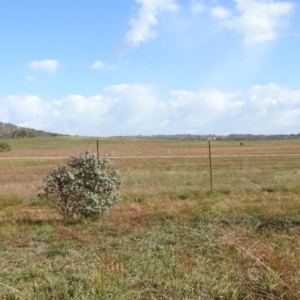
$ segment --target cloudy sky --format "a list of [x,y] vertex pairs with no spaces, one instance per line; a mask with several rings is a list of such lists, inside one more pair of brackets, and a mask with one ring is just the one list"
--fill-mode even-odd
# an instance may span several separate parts
[[195,134],[214,134],[247,133],[257,134],[300,133],[300,2],[295,0],[281,1],[275,0],[72,0],[4,0],[0,4],[0,122],[7,122],[22,126],[60,133],[98,136],[172,134],[188,133]]

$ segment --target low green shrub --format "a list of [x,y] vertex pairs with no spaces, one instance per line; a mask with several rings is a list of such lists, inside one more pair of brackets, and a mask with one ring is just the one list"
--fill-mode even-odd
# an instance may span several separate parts
[[6,152],[11,151],[11,146],[9,144],[2,142],[0,144],[0,152]]

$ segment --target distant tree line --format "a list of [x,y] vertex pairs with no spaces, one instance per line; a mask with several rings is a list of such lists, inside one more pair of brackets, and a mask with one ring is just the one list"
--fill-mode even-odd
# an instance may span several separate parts
[[[142,135],[120,136],[114,136],[120,138],[129,138],[152,139],[175,140],[209,140],[207,139],[216,140],[234,140],[238,141],[251,140],[275,140],[300,139],[300,133],[296,134],[284,134],[266,135],[244,134],[238,134],[220,135],[210,134],[203,135],[195,134],[191,134],[157,135]],[[4,123],[0,122],[0,138],[8,139],[21,138],[28,138],[46,136],[67,136],[62,134],[47,132],[42,130],[37,130],[29,128],[16,126],[10,123]]]
[[46,132],[42,130],[37,130],[29,128],[21,127],[14,125],[10,123],[4,123],[0,122],[0,138],[8,139],[23,138],[29,138],[43,136],[59,136],[60,134],[48,132]]
[[148,136],[144,135],[126,136],[117,136],[123,138],[131,138],[150,139],[154,139],[177,140],[209,140],[207,139],[216,140],[234,140],[238,141],[251,140],[277,140],[296,139],[300,139],[300,133],[296,134],[285,134],[265,135],[243,134],[216,135],[214,134],[208,135],[186,134],[164,135],[154,135]]

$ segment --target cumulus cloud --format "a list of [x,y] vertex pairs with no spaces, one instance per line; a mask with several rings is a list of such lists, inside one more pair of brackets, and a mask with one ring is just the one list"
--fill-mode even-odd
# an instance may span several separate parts
[[143,84],[120,84],[106,87],[101,94],[88,97],[81,95],[69,95],[63,98],[50,101],[45,100],[35,95],[22,96],[18,95],[11,95],[0,99],[0,117],[3,122],[9,122],[17,125],[50,131],[77,135],[107,136],[118,135],[194,133],[199,134],[213,133],[217,134],[240,133],[266,134],[287,133],[298,133],[300,118],[300,90],[291,90],[275,84],[261,85],[255,85],[245,92],[227,92],[216,89],[209,89],[196,92],[184,90],[171,90],[167,101],[161,101],[158,92],[154,86]]
[[40,70],[44,71],[48,73],[54,74],[57,70],[59,66],[59,62],[57,60],[53,59],[46,59],[48,60],[44,60],[38,61],[36,60],[29,63],[28,66],[32,69],[36,70]]
[[300,109],[294,109],[287,111],[280,115],[278,119],[278,124],[282,125],[283,126],[292,126],[299,122],[300,118]]
[[141,133],[144,131],[146,132],[150,130],[154,124],[157,124],[164,115],[164,104],[159,102],[155,87],[150,85],[134,84],[122,84],[118,85],[113,85],[106,88],[104,95],[114,101],[114,106],[111,112],[117,124],[119,119],[124,129],[130,131],[134,128]]
[[156,34],[152,29],[153,26],[157,25],[158,21],[158,15],[165,11],[175,11],[178,7],[174,0],[135,0],[140,7],[135,18],[131,18],[129,24],[130,22],[131,29],[126,32],[125,36],[124,41],[127,46],[134,47],[139,45],[140,43],[145,42],[152,38],[154,38]]
[[211,9],[211,15],[221,20],[222,24],[226,27],[242,33],[244,36],[243,41],[246,46],[248,46],[275,39],[277,38],[277,30],[285,26],[286,24],[285,19],[290,16],[293,11],[294,5],[290,2],[284,2],[269,0],[235,0],[236,4],[235,9],[235,13],[221,6],[215,7]]
[[299,91],[292,91],[282,87],[276,84],[269,84],[264,86],[260,85],[256,85],[251,88],[249,93],[250,95],[249,99],[252,104],[256,107],[264,107],[264,108],[272,106],[272,107],[276,107],[280,109],[285,108],[291,108],[295,106],[300,104]]
[[[39,97],[35,95],[19,96],[21,95],[11,95],[5,98],[0,99],[0,105],[4,110],[5,113],[3,118],[4,122],[12,122],[10,123],[16,122],[17,125],[22,126],[28,127],[37,128],[45,126],[43,118],[47,112],[47,103]],[[1,110],[0,113],[1,116]]]

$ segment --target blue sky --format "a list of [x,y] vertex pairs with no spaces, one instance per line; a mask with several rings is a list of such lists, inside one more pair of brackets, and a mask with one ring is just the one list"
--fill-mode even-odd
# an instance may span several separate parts
[[205,134],[250,133],[255,134],[300,133],[300,3],[294,0],[286,1],[264,0],[129,0],[3,0],[0,5],[0,69],[0,121],[60,133],[99,136],[128,135],[178,134],[182,133]]

